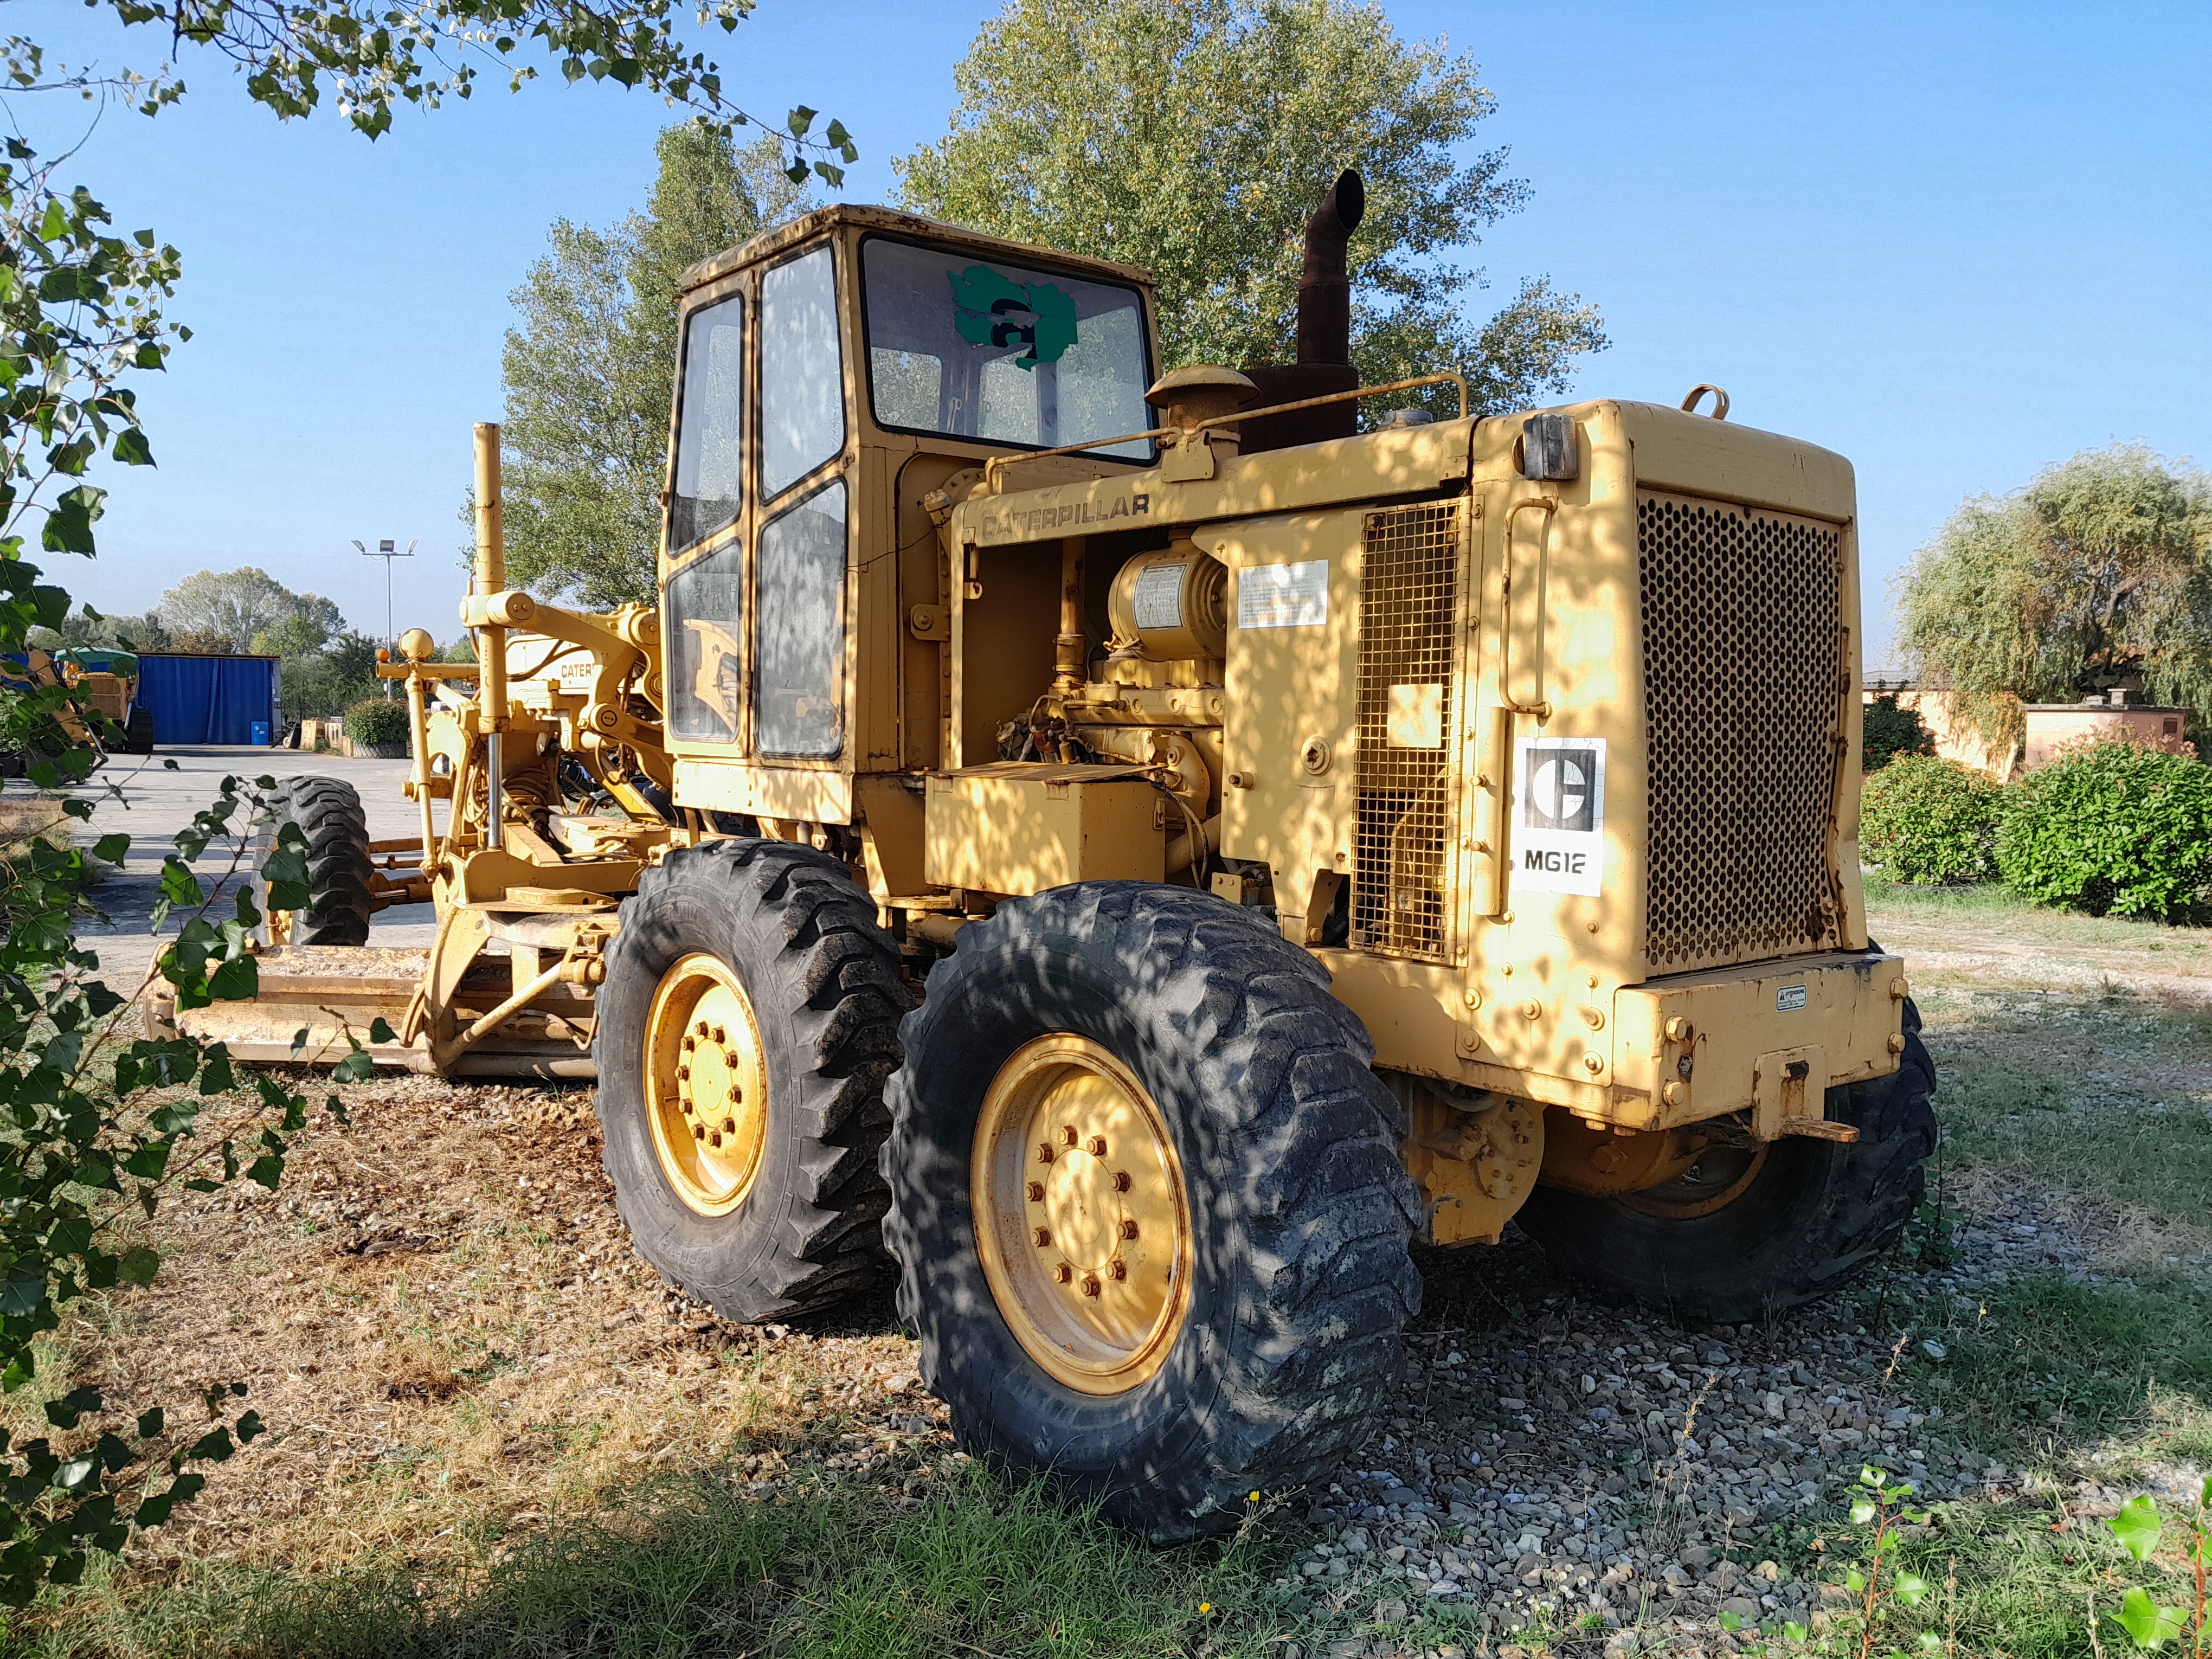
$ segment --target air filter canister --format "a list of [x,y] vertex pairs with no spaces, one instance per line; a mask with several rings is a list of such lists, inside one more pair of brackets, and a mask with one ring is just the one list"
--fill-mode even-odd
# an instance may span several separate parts
[[1167,549],[1138,555],[1123,565],[1115,575],[1109,594],[1109,616],[1117,641],[1138,643],[1145,658],[1162,661],[1224,657],[1226,647],[1225,565],[1184,539]]

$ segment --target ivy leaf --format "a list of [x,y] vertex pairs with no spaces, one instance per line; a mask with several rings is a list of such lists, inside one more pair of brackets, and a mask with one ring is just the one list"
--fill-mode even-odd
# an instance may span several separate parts
[[258,993],[258,964],[252,956],[239,956],[223,963],[216,969],[210,981],[209,989],[215,999],[234,1000],[252,1000]]
[[139,1415],[136,1420],[136,1430],[141,1439],[149,1439],[162,1434],[165,1427],[165,1414],[162,1407],[155,1407]]
[[1898,1600],[1907,1607],[1917,1607],[1929,1594],[1930,1585],[1924,1578],[1911,1574],[1901,1574],[1896,1581],[1894,1588]]
[[234,1077],[230,1059],[226,1048],[219,1043],[211,1046],[204,1057],[198,1091],[204,1096],[224,1093],[234,1087]]
[[2120,1622],[2140,1647],[2154,1648],[2183,1634],[2179,1609],[2155,1605],[2147,1592],[2140,1586],[2129,1589],[2124,1596],[2119,1614]]
[[342,1083],[366,1081],[374,1076],[374,1060],[366,1051],[357,1048],[337,1062],[332,1070],[332,1080]]
[[794,138],[803,139],[810,130],[817,111],[803,105],[790,110],[787,119],[788,129]]
[[[48,551],[91,555],[96,550],[92,526],[104,513],[105,490],[89,484],[79,484],[57,495],[42,530],[41,544]],[[58,628],[58,619],[46,625]]]
[[125,1253],[118,1264],[118,1277],[125,1283],[139,1285],[150,1284],[157,1273],[160,1261],[158,1255],[150,1249],[140,1246]]
[[103,1395],[97,1387],[84,1385],[58,1400],[47,1402],[44,1409],[47,1421],[55,1428],[64,1431],[75,1430],[82,1416],[100,1412],[103,1406]]
[[2154,1500],[2148,1494],[2140,1494],[2126,1501],[2106,1524],[2124,1548],[2138,1562],[2147,1561],[2155,1550],[2162,1531],[2162,1522]]
[[1870,1523],[1875,1518],[1876,1506],[1872,1501],[1862,1498],[1855,1500],[1850,1506],[1850,1517],[1853,1524],[1863,1526]]
[[369,1029],[369,1038],[372,1042],[383,1043],[395,1043],[398,1040],[396,1034],[385,1018],[379,1016],[373,1018]]
[[112,447],[112,453],[117,461],[128,465],[153,465],[154,462],[149,446],[142,430],[135,426],[127,428],[117,434]]

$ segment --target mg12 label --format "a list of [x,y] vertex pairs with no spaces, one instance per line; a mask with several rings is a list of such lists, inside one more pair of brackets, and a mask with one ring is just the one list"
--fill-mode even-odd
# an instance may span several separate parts
[[1512,884],[1519,890],[1596,896],[1602,891],[1606,744],[1605,739],[1528,738],[1516,743],[1510,853]]

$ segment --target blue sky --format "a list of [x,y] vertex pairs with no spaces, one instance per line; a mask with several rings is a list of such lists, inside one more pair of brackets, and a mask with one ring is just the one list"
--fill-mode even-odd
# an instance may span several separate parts
[[[1577,393],[1674,401],[1698,380],[1726,386],[1737,417],[1847,454],[1857,465],[1871,663],[1883,658],[1887,578],[1968,494],[2008,489],[2075,451],[2124,439],[2212,461],[2212,7],[2182,5],[1449,4],[1396,0],[1385,7],[1398,31],[1473,53],[1501,105],[1477,143],[1507,146],[1535,197],[1476,252],[1502,302],[1523,275],[1545,272],[1602,306],[1614,345],[1584,366]],[[118,473],[97,563],[57,573],[103,611],[142,611],[191,570],[258,564],[292,586],[331,595],[366,632],[384,628],[383,567],[353,552],[351,538],[419,539],[418,557],[398,566],[395,623],[453,634],[471,422],[496,416],[507,301],[556,216],[606,223],[641,200],[666,108],[651,96],[546,82],[413,115],[372,145],[327,113],[286,125],[252,104],[223,63],[187,55],[188,97],[155,120],[109,112],[72,170],[131,229],[146,224],[184,251],[187,283],[173,310],[196,333],[143,398],[160,469]],[[738,98],[772,115],[800,100],[844,118],[865,151],[845,194],[885,200],[891,157],[942,132],[952,104],[952,68],[992,5],[763,0],[757,15],[714,47]],[[9,20],[67,56],[148,64],[161,41],[76,6],[40,0]],[[78,107],[17,110],[45,149],[82,129]]]

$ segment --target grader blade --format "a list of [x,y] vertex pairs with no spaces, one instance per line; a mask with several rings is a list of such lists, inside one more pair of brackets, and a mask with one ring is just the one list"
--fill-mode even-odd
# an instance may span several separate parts
[[[226,1001],[181,1012],[163,1006],[155,1017],[203,1041],[222,1041],[233,1060],[251,1063],[330,1065],[348,1056],[356,1040],[378,1067],[458,1076],[587,1079],[595,1073],[589,1055],[571,1036],[548,1036],[543,1014],[522,1011],[502,1019],[471,1048],[438,1065],[426,1028],[410,1030],[410,1016],[426,982],[431,952],[422,948],[294,945],[259,957],[259,992],[252,1001]],[[504,999],[499,987],[465,987],[490,1014]],[[392,1042],[373,1041],[372,1029],[380,1018],[394,1035]]]

